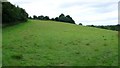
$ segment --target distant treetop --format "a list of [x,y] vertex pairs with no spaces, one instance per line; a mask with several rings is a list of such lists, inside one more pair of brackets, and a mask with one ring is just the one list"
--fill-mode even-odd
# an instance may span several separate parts
[[[66,15],[66,17],[63,13],[61,14],[57,17],[53,18],[50,19],[49,16],[42,16],[44,15],[39,16],[33,15],[33,19],[44,20],[48,20],[57,21],[64,22],[68,23],[75,24],[75,22],[70,15]],[[31,17],[28,18],[31,19]]]

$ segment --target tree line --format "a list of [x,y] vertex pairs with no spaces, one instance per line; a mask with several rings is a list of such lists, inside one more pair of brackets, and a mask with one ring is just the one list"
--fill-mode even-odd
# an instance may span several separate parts
[[88,25],[86,26],[93,27],[105,29],[111,30],[120,31],[120,24],[116,24],[118,25],[108,25],[104,26],[102,25],[98,26],[92,25]]
[[25,21],[27,21],[28,15],[28,13],[24,10],[26,9],[21,8],[18,6],[16,6],[12,4],[9,2],[2,2],[2,22],[3,26],[6,25],[10,25],[15,24],[19,22],[19,23]]
[[[52,18],[50,20],[49,16],[42,16],[44,15],[38,16],[34,15],[33,17],[28,17],[28,13],[24,10],[26,9],[21,8],[18,6],[16,6],[12,4],[9,2],[2,2],[2,25],[5,26],[3,25],[7,26],[5,25],[11,25],[19,23],[24,22],[28,20],[28,18],[31,19],[45,20],[49,20],[63,22],[74,24],[75,24],[75,22],[70,15],[66,15],[66,17],[64,14],[60,14],[58,17]],[[120,31],[120,24],[116,25],[112,25],[102,26],[88,25],[87,26],[99,28],[113,30]],[[82,23],[78,24],[81,25],[82,25]]]
[[70,15],[66,15],[66,17],[64,14],[60,14],[58,17],[52,18],[50,19],[49,16],[42,16],[44,15],[39,16],[33,15],[33,17],[30,16],[29,19],[33,19],[44,20],[49,20],[55,21],[64,22],[68,23],[75,24],[75,22]]
[[33,19],[44,20],[50,20],[49,16],[42,16],[44,15],[39,16],[33,15],[33,17],[30,16],[29,19]]
[[16,6],[12,4],[9,2],[2,2],[2,26],[11,25],[19,23],[24,22],[28,20],[28,18],[31,19],[46,20],[58,21],[63,22],[74,24],[75,24],[75,22],[70,15],[66,15],[66,16],[63,14],[59,15],[58,17],[52,18],[50,20],[49,16],[42,16],[44,15],[38,16],[34,15],[33,17],[28,17],[28,13],[24,10],[26,9],[21,8],[18,6]]

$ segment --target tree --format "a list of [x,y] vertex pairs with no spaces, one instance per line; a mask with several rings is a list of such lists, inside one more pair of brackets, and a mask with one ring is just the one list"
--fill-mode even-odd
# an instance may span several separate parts
[[66,16],[62,13],[63,14],[59,15],[59,19],[60,17],[64,17]]
[[21,9],[18,5],[17,7],[9,2],[2,2],[2,24],[5,25],[16,24],[16,22],[20,21],[18,22],[23,21],[27,21],[28,15],[26,11],[22,8]]
[[49,16],[45,16],[44,19],[45,20],[49,20]]
[[62,14],[60,15],[58,16],[60,17],[56,17],[56,21],[65,22],[73,24],[75,24],[75,22],[72,18],[72,17],[69,16],[71,15],[64,16],[66,15]]
[[75,24],[75,22],[72,18],[72,17],[69,16],[71,15],[67,15],[66,18],[68,18],[68,22],[74,24]]
[[117,31],[120,31],[120,24],[117,24],[115,28]]
[[39,21],[40,20],[43,20],[44,18],[44,16],[42,15],[40,16],[38,16]]
[[27,18],[32,19],[31,15],[30,17]]
[[82,25],[82,23],[79,23],[79,25]]
[[59,21],[59,18],[57,17],[56,16],[55,21]]
[[86,26],[93,27],[97,27],[94,25],[88,25]]
[[33,19],[37,19],[39,18],[35,15],[33,15]]
[[60,15],[59,16],[58,21],[63,22],[67,22],[64,20],[66,20],[65,16],[66,15],[62,14]]
[[50,19],[53,21],[55,21],[55,19],[53,18]]

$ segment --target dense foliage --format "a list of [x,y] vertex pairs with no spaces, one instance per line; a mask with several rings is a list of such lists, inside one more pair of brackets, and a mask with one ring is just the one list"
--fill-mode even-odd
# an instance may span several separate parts
[[29,19],[34,19],[43,20],[50,20],[49,17],[50,16],[42,16],[44,15],[39,16],[33,15],[33,18],[30,16]]
[[90,25],[87,25],[87,26],[99,28],[112,30],[120,31],[120,24],[116,25],[110,25],[102,26],[104,25],[100,26]]
[[64,14],[60,14],[62,15],[59,15],[59,17],[53,18],[51,20],[63,22],[72,23],[70,24],[75,24],[75,22],[72,18],[72,17],[69,16],[71,15],[67,15],[65,16]]
[[65,22],[72,23],[70,24],[75,24],[75,21],[72,19],[73,18],[68,15],[66,16],[63,14],[59,15],[61,16],[55,18],[56,21]]
[[60,15],[58,16],[60,17],[52,18],[50,20],[49,16],[42,16],[44,15],[39,16],[33,15],[33,18],[31,17],[28,18],[30,19],[34,19],[43,20],[49,20],[56,21],[65,22],[73,24],[75,24],[75,22],[72,18],[72,17],[69,16],[71,15],[66,15],[66,16],[63,14],[62,14]]
[[20,6],[16,6],[12,4],[9,2],[3,2],[2,5],[2,23],[3,25],[16,24],[16,22],[18,22],[27,21],[28,15],[24,9],[19,7]]
[[79,23],[79,25],[82,25],[82,23]]

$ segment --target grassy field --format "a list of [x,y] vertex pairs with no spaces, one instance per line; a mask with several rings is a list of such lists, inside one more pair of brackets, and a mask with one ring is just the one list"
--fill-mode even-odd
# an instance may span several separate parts
[[76,25],[58,22],[50,21],[30,20],[28,22],[19,24],[17,25],[4,28],[2,33],[3,35],[2,48],[3,46],[3,66],[117,66],[118,64],[118,32],[116,31],[107,30],[89,27]]

